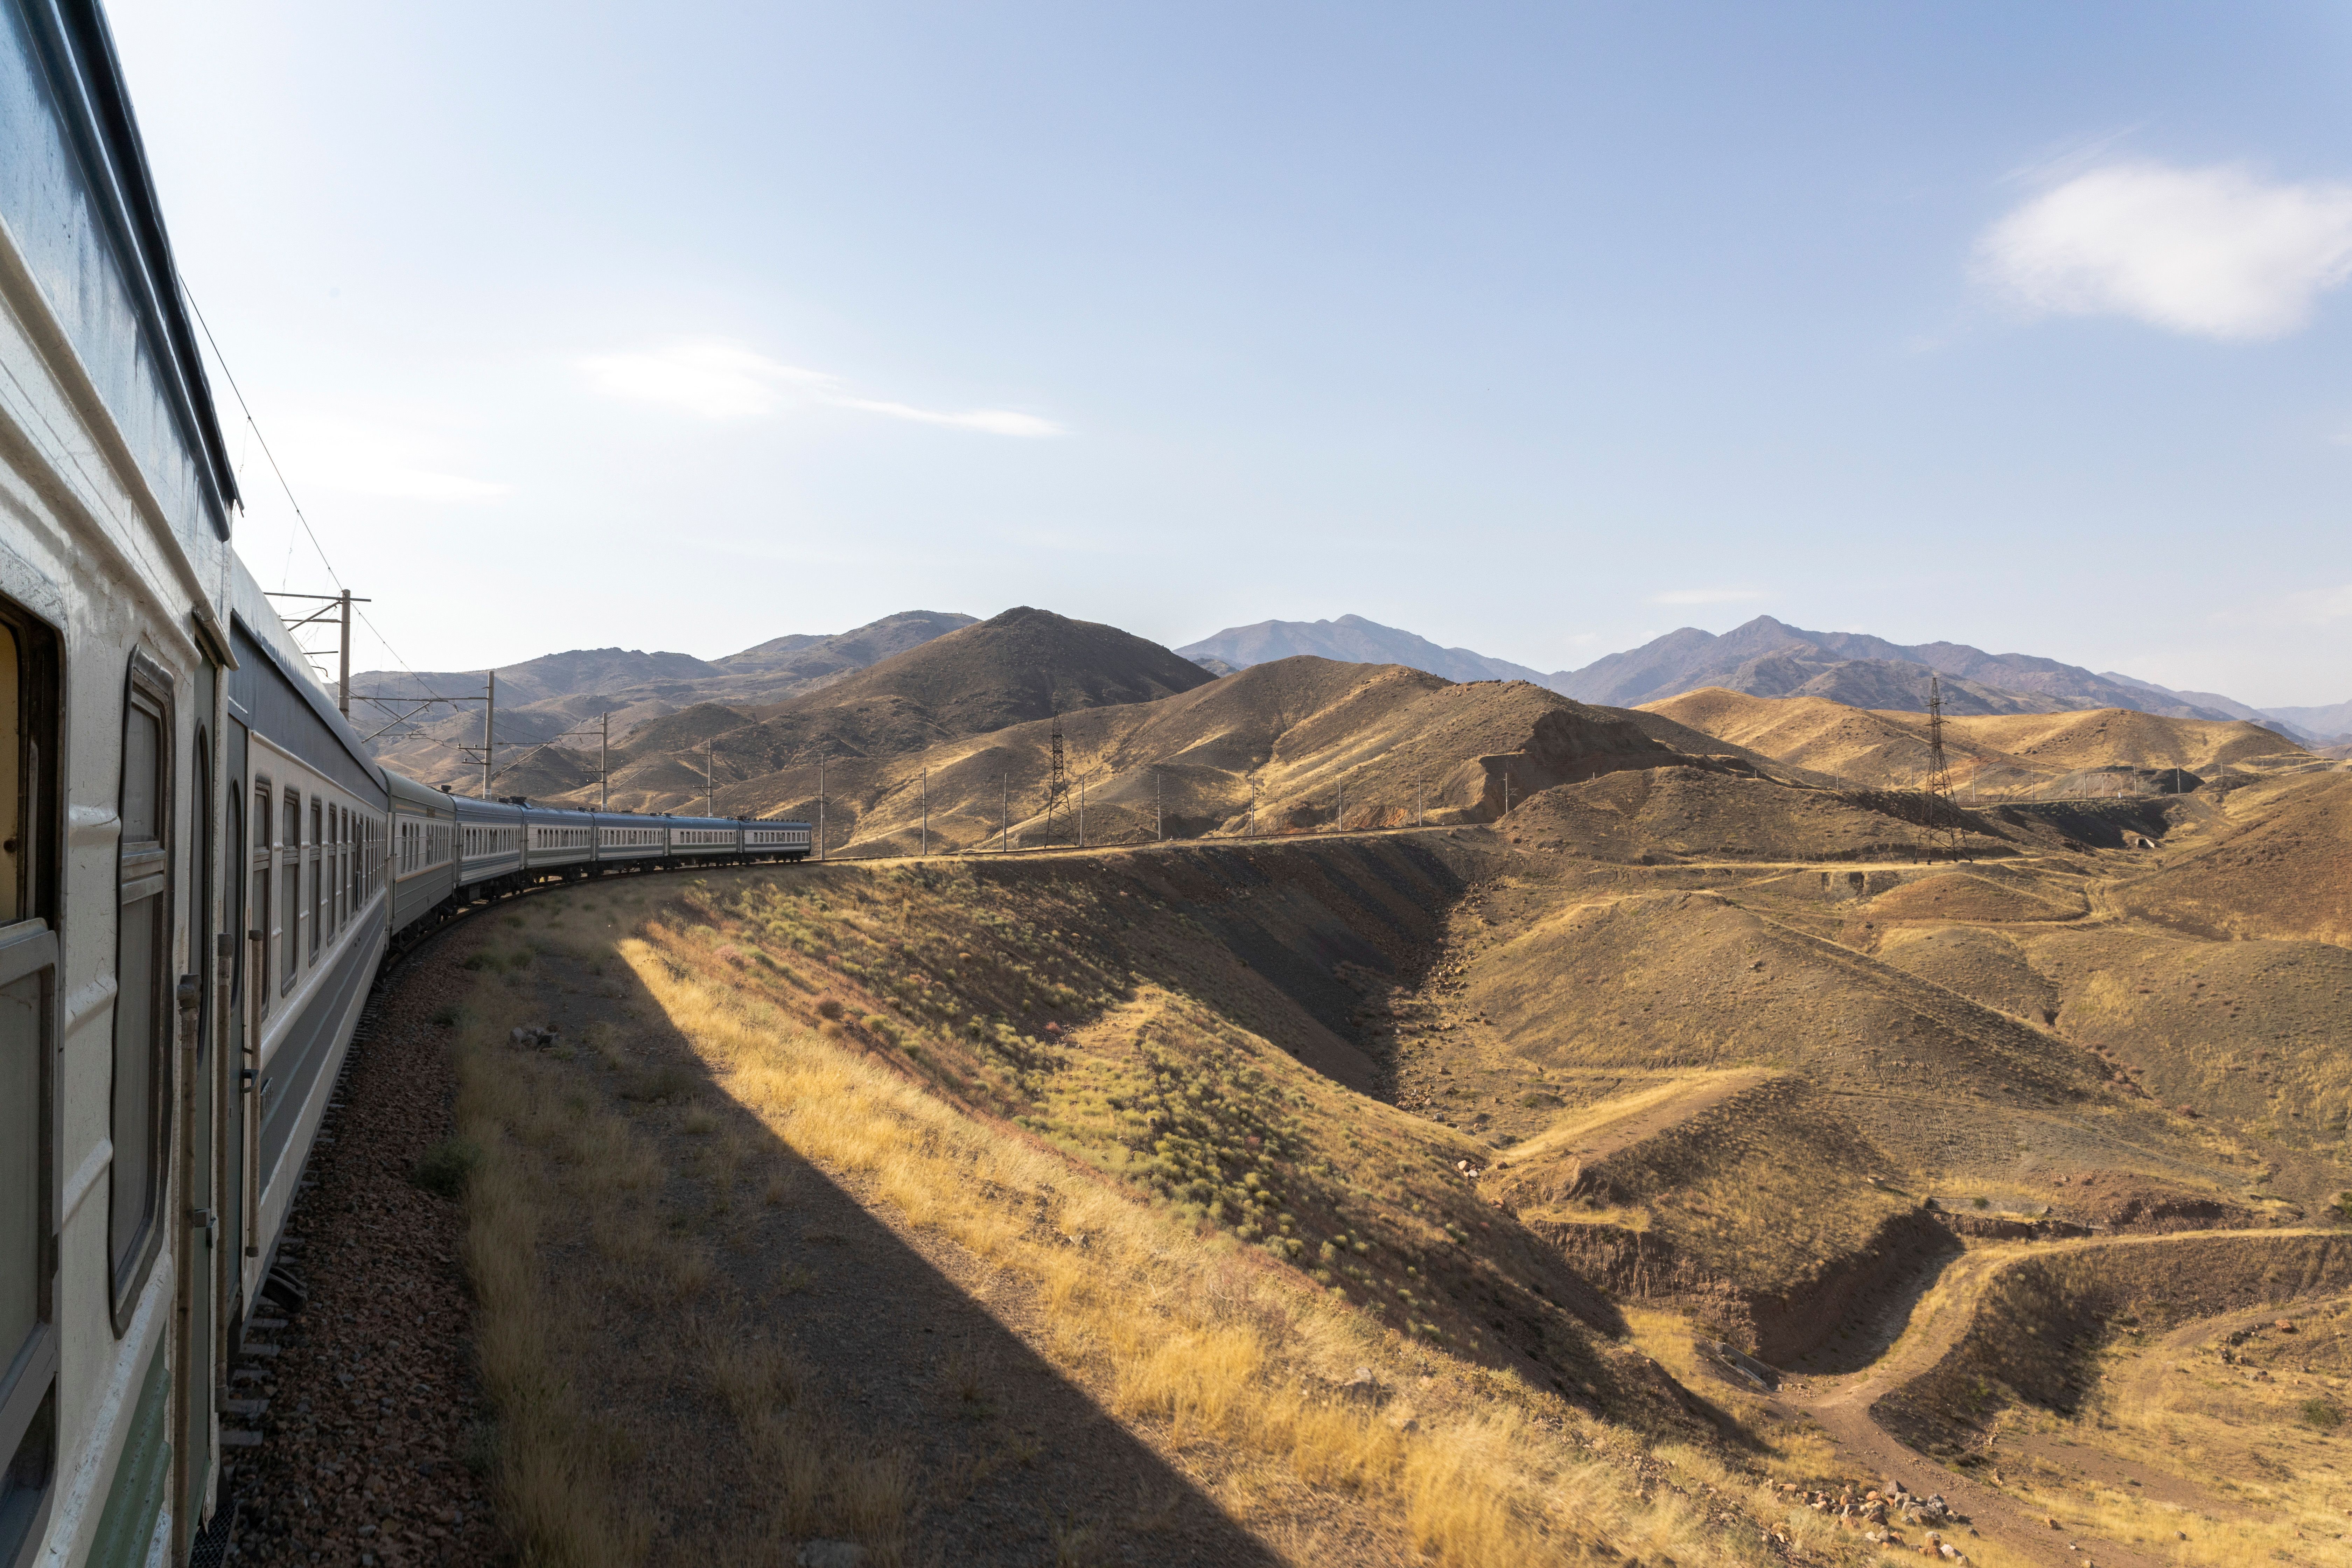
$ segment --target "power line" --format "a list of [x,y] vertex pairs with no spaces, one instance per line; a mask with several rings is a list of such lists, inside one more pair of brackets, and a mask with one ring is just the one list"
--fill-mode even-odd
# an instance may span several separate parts
[[179,279],[181,289],[205,336],[256,439],[264,453],[294,512],[339,591],[345,586],[331,562],[290,487],[236,382],[184,278]]
[[[242,392],[184,276],[176,279],[247,423],[248,428],[268,462],[291,508],[332,582],[342,592],[349,593],[303,510]],[[433,700],[446,702],[456,700],[433,694],[419,675],[363,610],[354,612],[398,664]],[[383,700],[372,697],[366,700],[382,703]]]

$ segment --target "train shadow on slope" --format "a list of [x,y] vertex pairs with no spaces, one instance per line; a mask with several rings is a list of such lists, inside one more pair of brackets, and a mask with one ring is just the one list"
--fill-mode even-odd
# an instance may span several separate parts
[[[580,1121],[602,1111],[628,1124],[626,1160],[656,1162],[650,1187],[617,1207],[597,1205],[616,1173],[555,1160],[541,1247],[567,1375],[618,1445],[620,1482],[653,1534],[655,1562],[765,1561],[781,1540],[861,1539],[911,1560],[1007,1564],[1123,1554],[1165,1563],[1273,1564],[1278,1557],[1006,1327],[1021,1300],[976,1262],[963,1279],[943,1272],[720,1088],[659,1003],[625,966],[543,952],[482,994],[559,1032],[556,1047],[490,1047]],[[451,964],[516,940],[487,922],[427,962]],[[818,1451],[782,1461],[757,1438],[791,1427]],[[825,1468],[820,1480],[782,1474],[797,1464]]]

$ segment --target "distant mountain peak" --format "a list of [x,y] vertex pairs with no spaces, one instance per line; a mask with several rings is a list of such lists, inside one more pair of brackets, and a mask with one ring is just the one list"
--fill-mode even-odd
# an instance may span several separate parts
[[1230,627],[1175,651],[1210,668],[1239,669],[1298,655],[1310,655],[1342,662],[1402,665],[1456,681],[1517,679],[1546,684],[1548,678],[1539,670],[1459,647],[1445,648],[1414,634],[1351,614],[1330,619],[1309,622],[1271,620],[1246,626]]

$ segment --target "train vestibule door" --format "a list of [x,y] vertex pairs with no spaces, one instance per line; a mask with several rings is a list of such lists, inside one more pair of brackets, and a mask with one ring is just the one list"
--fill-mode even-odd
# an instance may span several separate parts
[[175,993],[183,1135],[181,1228],[177,1373],[179,1462],[173,1515],[178,1559],[184,1560],[211,1505],[216,1470],[218,1354],[216,1341],[217,1279],[222,1261],[216,1176],[216,1040],[211,1020],[219,838],[210,721],[215,676],[208,665],[198,671],[194,710],[201,715],[192,747],[188,794],[191,814],[187,963]]

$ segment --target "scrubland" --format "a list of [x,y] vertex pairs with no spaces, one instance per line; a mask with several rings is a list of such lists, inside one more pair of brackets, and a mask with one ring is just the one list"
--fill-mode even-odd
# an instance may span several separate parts
[[[2069,1542],[2102,1542],[2100,1562],[2338,1561],[2340,1369],[2207,1361],[2149,1384],[2147,1332],[2197,1333],[2257,1298],[2302,1315],[2300,1275],[2169,1318],[2118,1295],[2042,1341],[2000,1266],[2110,1233],[2291,1238],[2345,1218],[2343,949],[2286,927],[2287,892],[2242,893],[2278,822],[2325,840],[2333,780],[2292,781],[2250,803],[1979,816],[1989,858],[1961,868],[1873,856],[1889,817],[1869,803],[1678,764],[1556,785],[1490,827],[1351,839],[714,871],[554,891],[484,918],[457,942],[477,986],[453,1032],[460,1053],[484,1376],[500,1412],[509,1519],[533,1562],[785,1562],[809,1540],[856,1541],[879,1562],[1831,1562],[1869,1558],[1881,1544],[1765,1485],[1876,1486],[1890,1469],[1975,1498],[1984,1533],[1948,1534],[1975,1563],[2081,1561]],[[1921,1343],[1982,1313],[1982,1331],[2053,1374],[1937,1382]],[[1804,1369],[1777,1392],[1748,1387],[1703,1341]],[[2164,886],[2193,891],[2200,927],[2139,914]],[[514,1026],[552,1023],[559,1044],[509,1044]]]
[[[818,877],[736,872],[549,896],[477,941],[477,994],[453,1024],[463,1080],[459,1128],[482,1152],[467,1189],[484,1379],[499,1415],[508,1519],[532,1562],[786,1561],[799,1541],[851,1539],[886,1563],[934,1557],[971,1475],[1007,1471],[1048,1492],[1034,1447],[1070,1438],[976,1420],[985,1357],[935,1371],[958,1441],[868,1421],[824,1369],[837,1352],[802,1307],[843,1280],[771,1258],[815,1186],[845,1192],[1229,1521],[1278,1560],[1481,1563],[1665,1558],[1679,1564],[1749,1563],[1785,1553],[1759,1523],[1757,1482],[1784,1460],[1779,1448],[1682,1397],[1555,1258],[1486,1254],[1499,1221],[1452,1163],[1465,1142],[1329,1085],[1181,995],[1064,959],[1041,931],[893,876],[840,868]],[[1051,1549],[1066,1562],[1155,1551],[1147,1509],[1067,1518]],[[551,1047],[508,1038],[557,1011],[572,1016]],[[714,1472],[737,1494],[732,1503],[682,1505]],[[1024,1001],[1090,1021],[1047,1030]],[[1031,1028],[980,1015],[978,996],[994,996]],[[941,960],[919,984],[909,948]],[[682,1448],[719,1458],[674,1474]]]

